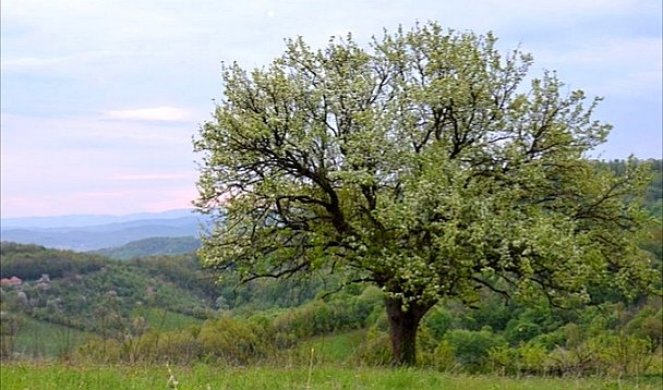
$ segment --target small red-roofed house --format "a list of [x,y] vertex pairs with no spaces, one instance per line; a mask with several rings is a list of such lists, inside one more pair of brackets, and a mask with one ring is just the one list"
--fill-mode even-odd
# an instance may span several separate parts
[[15,276],[10,277],[12,278],[4,278],[0,279],[0,286],[4,287],[17,286],[21,285],[22,284],[22,280]]

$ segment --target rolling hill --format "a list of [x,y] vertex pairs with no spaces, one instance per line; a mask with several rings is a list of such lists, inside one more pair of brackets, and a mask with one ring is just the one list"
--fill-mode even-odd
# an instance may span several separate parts
[[[117,217],[122,221],[88,225],[80,225],[86,221],[90,222],[108,220],[103,217],[82,216],[75,217],[33,218],[2,220],[0,235],[3,241],[41,245],[53,248],[83,251],[90,251],[121,246],[134,241],[155,237],[197,237],[207,224],[203,218],[190,212],[180,211],[174,211],[160,214],[150,214],[150,219],[130,219],[147,216],[143,213],[135,216]],[[58,223],[63,223],[63,226],[54,226]]]
[[103,248],[93,252],[115,259],[124,260],[141,257],[161,255],[180,255],[195,252],[200,246],[200,240],[192,236],[186,236],[182,237],[153,237],[130,242],[119,247]]

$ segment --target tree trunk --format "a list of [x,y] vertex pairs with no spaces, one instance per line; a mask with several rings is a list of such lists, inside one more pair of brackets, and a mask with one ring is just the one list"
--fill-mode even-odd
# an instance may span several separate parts
[[394,365],[403,366],[412,366],[416,364],[416,336],[419,324],[424,314],[433,306],[429,304],[411,303],[406,311],[403,310],[403,304],[401,299],[395,298],[385,298],[385,302],[390,329],[390,336],[393,356],[392,361]]

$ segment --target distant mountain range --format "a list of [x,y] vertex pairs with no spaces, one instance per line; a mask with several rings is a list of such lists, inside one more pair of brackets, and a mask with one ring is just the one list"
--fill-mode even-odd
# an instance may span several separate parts
[[189,210],[174,210],[161,213],[150,213],[121,216],[70,216],[2,219],[0,223],[0,240],[28,244],[36,244],[59,249],[68,249],[80,251],[90,251],[121,246],[133,241],[156,237],[197,237],[210,224],[204,217]]
[[192,209],[177,209],[162,212],[148,213],[139,213],[124,215],[70,215],[46,217],[4,218],[0,219],[0,226],[3,230],[7,229],[24,228],[55,228],[78,227],[85,227],[143,220],[168,219],[187,217],[191,217],[196,215]]

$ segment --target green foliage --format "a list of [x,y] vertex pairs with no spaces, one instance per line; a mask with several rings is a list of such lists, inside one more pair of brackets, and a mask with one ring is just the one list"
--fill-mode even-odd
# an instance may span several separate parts
[[77,253],[70,251],[64,251],[49,249],[39,246],[18,244],[7,242],[0,242],[0,278],[7,278],[15,276],[25,280],[38,280],[44,273],[54,279],[73,274],[84,274],[97,271],[104,265],[104,259],[98,256]]
[[248,312],[268,309],[276,307],[292,307],[304,304],[326,289],[328,285],[334,284],[334,277],[318,275],[309,279],[297,279],[293,278],[280,280],[266,279],[260,279],[241,284],[236,275],[222,274],[221,283],[215,288],[219,298],[218,309],[229,310],[240,310]]
[[657,309],[653,306],[646,306],[636,314],[633,319],[628,322],[625,327],[626,333],[640,338],[650,340],[653,349],[662,345],[663,345],[663,309]]
[[379,330],[373,327],[367,333],[364,341],[360,345],[356,355],[357,363],[360,364],[365,364],[373,366],[386,366],[391,364],[392,360],[392,356],[389,337],[388,333]]
[[[648,160],[636,160],[636,163],[645,165],[651,176],[651,181],[648,186],[645,195],[644,201],[647,208],[653,216],[658,218],[660,220],[663,215],[663,160],[650,159]],[[627,171],[627,165],[625,160],[613,160],[611,161],[603,161],[599,163],[605,165],[618,176],[624,176]]]
[[121,260],[125,260],[149,256],[182,255],[195,252],[200,247],[200,241],[193,237],[184,236],[186,237],[153,237],[130,242],[122,246],[97,250],[95,252],[110,258]]
[[546,365],[548,360],[548,352],[545,347],[537,343],[526,343],[517,348],[519,360],[519,369],[528,373],[539,374],[539,375],[544,373],[547,367]]
[[492,369],[503,374],[528,374],[541,375],[547,372],[550,360],[549,353],[545,347],[535,342],[531,342],[522,344],[516,348],[503,345],[492,348],[488,351],[488,361]]
[[470,369],[477,369],[484,365],[491,349],[507,346],[506,340],[500,336],[487,329],[477,331],[473,331],[462,329],[456,329],[447,332],[443,338],[443,342],[447,342],[454,351],[455,356],[458,362]]
[[[144,305],[152,305],[189,315],[204,314],[206,307],[199,303],[206,297],[205,292],[195,288],[196,280],[194,275],[196,270],[188,271],[186,264],[172,273],[167,261],[161,262],[157,259],[152,259],[154,267],[148,267],[143,263],[126,263],[104,260],[99,269],[84,275],[70,274],[57,278],[52,278],[39,282],[27,282],[7,295],[8,300],[16,300],[19,291],[27,297],[27,306],[22,309],[34,316],[65,324],[83,328],[91,326],[96,310],[107,312],[114,310],[123,317],[130,318],[133,310]],[[45,256],[38,258],[39,261],[48,261],[49,253],[58,251],[47,250]],[[92,257],[91,263],[96,263],[96,258]],[[194,261],[188,266],[196,266]],[[86,263],[84,257],[80,263]],[[187,260],[179,259],[185,264]]]
[[[2,243],[2,271],[9,272],[30,268],[30,272],[39,273],[39,280],[26,280],[18,286],[3,286],[0,292],[4,328],[12,328],[10,318],[26,318],[17,334],[7,339],[7,346],[24,356],[68,356],[84,339],[80,334],[95,334],[103,338],[115,338],[119,340],[138,335],[149,329],[161,331],[179,329],[200,322],[211,313],[215,286],[206,273],[202,273],[195,257],[153,258],[128,262],[113,261],[96,255],[49,249],[41,247],[8,243]],[[42,272],[52,272],[46,277],[42,277]]]
[[246,364],[261,358],[265,357],[268,351],[265,341],[267,337],[264,330],[250,323],[228,317],[224,317],[201,328],[198,338],[203,347],[203,352],[206,356],[226,362],[237,364]]
[[456,359],[455,358],[456,354],[454,348],[449,341],[443,340],[438,344],[433,353],[432,360],[433,367],[441,371],[449,371],[457,367]]
[[435,338],[441,339],[444,335],[451,327],[453,319],[452,320],[452,315],[443,305],[438,305],[428,313],[424,319],[424,324],[432,333]]
[[297,308],[286,311],[274,318],[273,325],[276,332],[287,334],[292,338],[303,338],[335,332],[363,328],[367,326],[369,317],[376,307],[382,308],[382,294],[375,294],[375,290],[369,289],[359,296],[337,296],[329,302],[318,300],[312,301]]
[[[568,91],[551,71],[523,86],[533,57],[518,50],[504,56],[498,52],[494,35],[446,32],[434,22],[377,37],[365,48],[351,38],[332,40],[326,48],[314,51],[301,39],[288,41],[285,53],[266,67],[248,72],[236,64],[223,68],[224,98],[216,108],[213,119],[203,125],[193,144],[202,157],[197,208],[219,220],[215,230],[203,240],[202,260],[209,268],[233,270],[246,280],[341,268],[348,281],[371,281],[386,293],[390,318],[413,318],[390,323],[416,327],[426,311],[444,297],[458,297],[464,302],[477,302],[483,291],[499,291],[539,302],[542,295],[558,304],[582,302],[615,291],[630,299],[649,288],[654,276],[647,255],[636,246],[648,219],[640,201],[648,183],[649,167],[631,159],[616,173],[609,167],[584,159],[585,153],[604,142],[611,127],[591,118],[599,99],[588,102],[582,91]],[[413,364],[414,350],[394,351],[397,359]],[[488,320],[505,327],[504,316]],[[530,330],[542,325],[529,321]],[[393,345],[411,345],[412,339]],[[412,331],[391,333],[413,335]]]
[[[356,295],[339,294],[326,301],[316,300],[299,307],[262,313],[247,317],[239,315],[231,316],[232,312],[226,312],[219,318],[183,329],[185,318],[173,318],[178,322],[168,331],[168,321],[158,317],[167,312],[154,309],[143,310],[141,317],[135,317],[133,327],[124,329],[124,337],[105,340],[94,340],[80,348],[78,355],[80,359],[101,362],[149,362],[176,362],[184,364],[198,361],[219,362],[232,365],[256,363],[276,359],[294,359],[300,361],[308,356],[306,352],[296,353],[306,346],[303,342],[317,336],[367,327],[366,319],[382,302],[382,294],[369,287],[365,291],[355,291]],[[103,347],[110,351],[108,356],[98,350]],[[349,359],[355,351],[343,353]]]
[[646,371],[652,360],[650,342],[646,339],[620,334],[607,334],[607,333],[586,341],[595,352],[597,363],[603,371],[613,372],[622,375],[639,375]]
[[518,319],[514,319],[509,322],[505,331],[505,337],[509,343],[516,345],[522,342],[528,341],[541,334],[541,327],[535,323],[527,321],[519,321]]
[[475,330],[479,330],[483,327],[487,326],[496,331],[500,331],[505,329],[509,320],[518,314],[514,311],[519,308],[514,305],[506,305],[500,297],[492,296],[488,296],[482,297],[481,301],[477,304],[473,310],[466,311],[463,316],[463,320],[459,327]]

